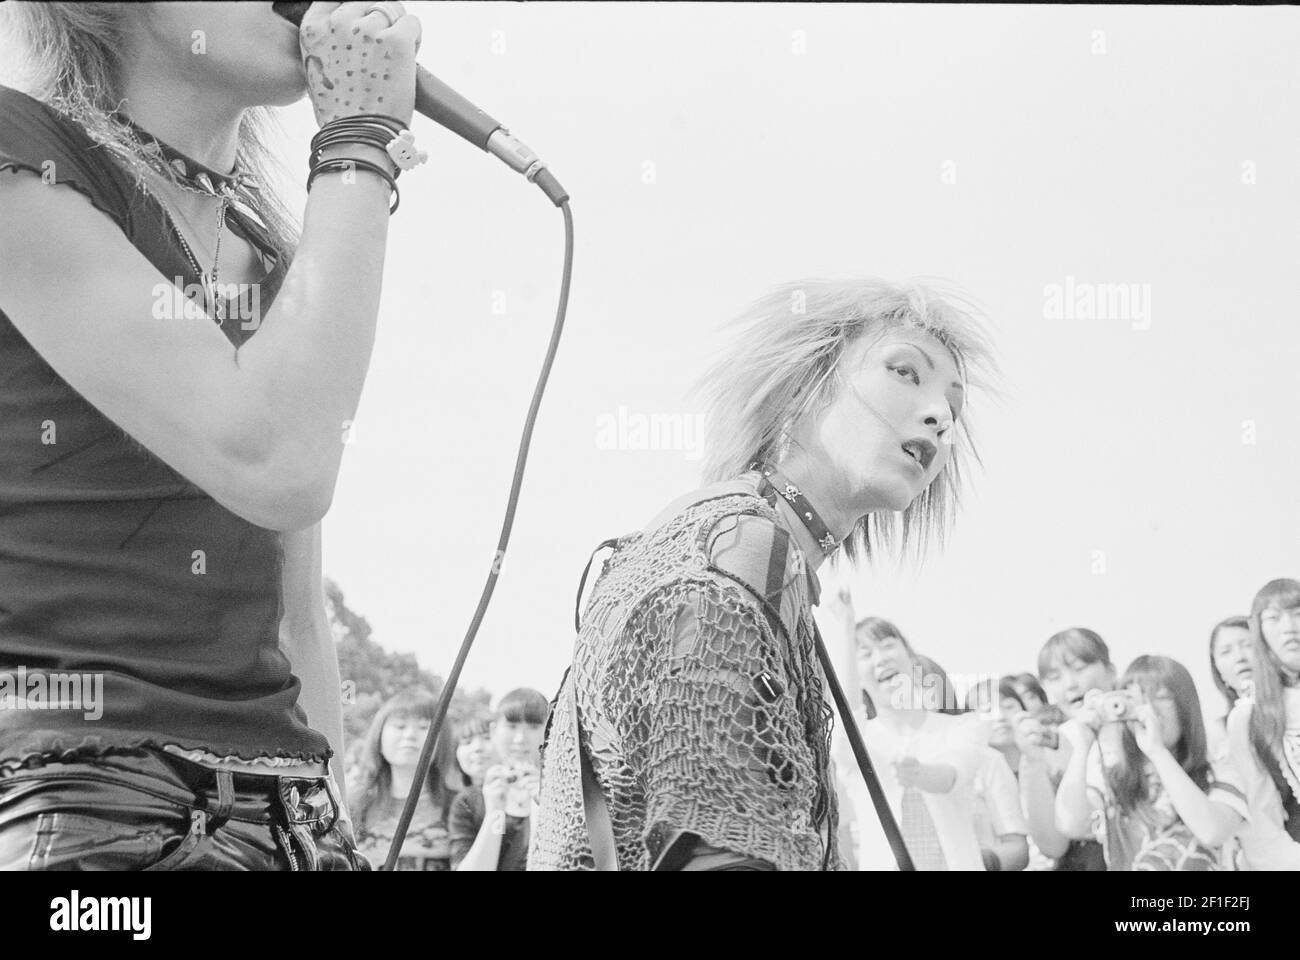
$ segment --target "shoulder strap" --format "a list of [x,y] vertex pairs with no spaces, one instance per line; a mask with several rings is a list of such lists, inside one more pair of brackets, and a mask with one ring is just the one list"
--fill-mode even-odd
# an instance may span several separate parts
[[604,796],[596,777],[583,738],[575,685],[570,687],[571,713],[581,769],[582,789],[587,833],[597,871],[618,871],[618,865],[612,824]]
[[580,623],[581,602],[590,569],[596,555],[600,550],[618,546],[619,538],[612,538],[604,541],[593,550],[581,576],[575,601],[575,631],[581,631]]

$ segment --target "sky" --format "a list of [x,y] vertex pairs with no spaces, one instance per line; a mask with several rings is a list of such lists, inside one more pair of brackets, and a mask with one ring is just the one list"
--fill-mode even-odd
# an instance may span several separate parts
[[[1143,652],[1172,655],[1193,671],[1208,715],[1223,712],[1208,675],[1208,632],[1222,617],[1246,613],[1255,590],[1276,576],[1300,577],[1300,444],[1295,427],[1300,279],[1300,11],[1293,8],[407,3],[424,24],[421,62],[532,145],[571,193],[577,247],[567,326],[533,441],[511,548],[461,684],[500,693],[523,684],[553,694],[571,654],[576,582],[598,542],[636,529],[699,481],[698,405],[688,391],[722,348],[724,323],[773,286],[805,277],[942,277],[967,291],[986,312],[1002,368],[998,397],[972,395],[969,409],[983,458],[947,546],[917,564],[822,568],[823,589],[849,584],[857,615],[884,615],[952,674],[1032,670],[1043,640],[1065,626],[1091,626],[1107,640],[1119,668]],[[413,128],[430,162],[401,178],[402,207],[392,221],[378,336],[366,388],[324,531],[324,568],[383,644],[444,675],[450,668],[492,561],[520,431],[554,316],[563,252],[562,218],[537,189],[488,156],[420,117]],[[285,110],[285,156],[296,174],[316,123],[306,101]],[[638,449],[637,418],[677,418],[684,429],[657,449]]]

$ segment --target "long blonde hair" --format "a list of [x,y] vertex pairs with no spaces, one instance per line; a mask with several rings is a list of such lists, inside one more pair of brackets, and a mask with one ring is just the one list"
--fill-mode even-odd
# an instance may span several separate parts
[[[707,484],[735,477],[757,459],[781,460],[800,421],[823,410],[834,398],[841,382],[837,369],[847,347],[863,335],[878,336],[892,329],[914,327],[932,335],[950,349],[965,383],[989,389],[984,377],[994,372],[991,349],[977,308],[961,294],[938,281],[913,280],[899,285],[875,278],[844,280],[809,279],[782,285],[749,307],[735,322],[739,329],[733,345],[698,385],[709,407],[704,479]],[[969,424],[969,401],[955,429],[952,457],[937,478],[900,515],[878,511],[862,519],[843,544],[848,558],[891,544],[897,534],[918,556],[931,536],[941,543],[955,513],[963,478],[971,460],[979,461]]]
[[[120,71],[124,37],[122,27],[125,3],[0,3],[0,35],[17,54],[12,76],[4,79],[14,87],[74,120],[134,177],[140,188],[151,171],[176,184],[176,175],[167,164],[150,165],[142,144],[129,127],[110,116],[120,106]],[[267,146],[271,135],[280,125],[273,108],[263,106],[245,109],[238,134],[237,165],[255,177],[260,188],[255,212],[265,226],[281,263],[287,267],[300,238],[301,224],[270,186],[273,176],[282,176],[283,167]]]

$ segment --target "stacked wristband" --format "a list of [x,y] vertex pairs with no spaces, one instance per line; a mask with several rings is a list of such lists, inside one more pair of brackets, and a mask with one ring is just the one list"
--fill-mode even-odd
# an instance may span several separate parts
[[327,122],[311,140],[307,186],[309,192],[315,179],[320,173],[334,170],[347,171],[360,168],[376,173],[387,181],[394,196],[394,201],[390,209],[390,217],[400,205],[400,193],[395,182],[401,171],[400,164],[395,174],[367,160],[338,157],[326,160],[321,159],[320,153],[329,147],[345,143],[374,146],[387,152],[389,146],[406,127],[394,118],[376,114],[368,114],[340,118]]

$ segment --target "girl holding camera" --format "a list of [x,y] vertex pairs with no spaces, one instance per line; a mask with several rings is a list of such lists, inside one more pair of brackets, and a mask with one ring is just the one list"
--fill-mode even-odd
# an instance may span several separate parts
[[1217,850],[1247,822],[1246,796],[1234,780],[1230,765],[1209,762],[1200,703],[1192,678],[1184,666],[1167,656],[1140,656],[1131,664],[1114,693],[1092,693],[1060,728],[1061,737],[1071,742],[1071,757],[1056,797],[1057,828],[1072,839],[1094,836],[1102,845],[1109,870],[1220,870]]

